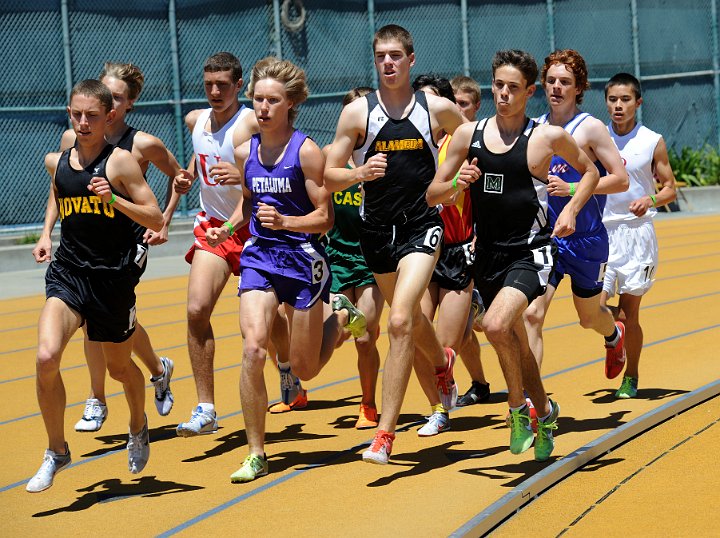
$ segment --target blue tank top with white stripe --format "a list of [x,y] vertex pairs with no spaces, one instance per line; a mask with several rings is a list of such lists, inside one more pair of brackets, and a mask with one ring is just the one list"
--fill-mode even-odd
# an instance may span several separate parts
[[[601,220],[606,202],[606,195],[594,194],[576,216],[576,230],[573,237],[589,235],[605,234],[605,230]],[[557,156],[553,156],[548,174],[557,176],[567,183],[578,183],[582,175],[563,159]],[[571,197],[548,196],[548,213],[550,222],[553,227],[557,218],[569,201]],[[572,118],[563,128],[572,135],[578,126],[591,115],[585,112],[581,112]],[[607,172],[600,162],[596,160],[595,164],[602,178]],[[539,124],[548,123],[548,114],[546,113],[537,120]]]

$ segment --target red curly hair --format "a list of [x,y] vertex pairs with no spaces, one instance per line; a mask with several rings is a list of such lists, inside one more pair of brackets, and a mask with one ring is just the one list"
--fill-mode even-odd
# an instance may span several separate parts
[[585,61],[578,51],[573,49],[555,50],[546,58],[541,71],[541,81],[545,86],[547,73],[550,67],[557,64],[565,65],[570,72],[572,72],[575,78],[575,84],[579,91],[576,100],[577,104],[581,104],[583,99],[584,93],[590,86],[588,79],[588,73]]

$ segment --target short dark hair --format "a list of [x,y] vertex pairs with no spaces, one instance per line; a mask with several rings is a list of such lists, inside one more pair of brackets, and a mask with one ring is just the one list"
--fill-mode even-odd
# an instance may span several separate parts
[[75,95],[82,95],[97,98],[105,109],[106,113],[110,112],[113,108],[113,99],[112,94],[108,87],[98,80],[96,79],[86,79],[75,84],[72,89],[70,95],[70,102]]
[[446,98],[454,103],[456,102],[453,90],[449,80],[435,73],[420,74],[411,85],[415,91],[422,89],[424,87],[431,87],[438,96]]
[[210,72],[231,71],[231,74],[233,82],[238,82],[242,77],[242,68],[239,60],[236,56],[229,52],[219,52],[207,58],[203,67],[203,72]]
[[538,73],[538,69],[537,64],[534,58],[530,53],[516,49],[496,51],[492,64],[493,79],[496,71],[500,67],[507,65],[514,67],[520,70],[526,81],[526,86],[534,85],[537,79]]
[[642,97],[641,84],[637,78],[629,73],[622,72],[616,74],[606,83],[604,91],[605,97],[607,98],[609,88],[620,85],[626,85],[632,87],[636,100]]
[[381,28],[375,33],[373,41],[373,51],[375,51],[376,46],[379,41],[385,41],[396,40],[401,43],[406,54],[409,55],[414,52],[414,46],[412,37],[409,31],[399,25],[389,24]]

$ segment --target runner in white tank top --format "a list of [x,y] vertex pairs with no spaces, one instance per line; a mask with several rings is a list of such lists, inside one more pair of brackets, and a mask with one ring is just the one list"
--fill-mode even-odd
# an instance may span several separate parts
[[234,148],[250,138],[258,129],[254,114],[238,103],[238,95],[243,86],[242,71],[239,60],[230,53],[220,52],[207,59],[203,68],[203,80],[205,92],[210,108],[191,111],[184,120],[192,135],[195,156],[189,170],[183,170],[175,179],[175,190],[182,194],[188,192],[194,180],[199,179],[202,211],[197,216],[194,229],[195,241],[185,258],[192,265],[189,278],[187,314],[188,324],[188,350],[193,370],[198,398],[198,403],[189,421],[178,426],[177,434],[184,437],[217,432],[217,423],[214,405],[214,339],[210,318],[216,303],[231,273],[239,274],[239,261],[244,241],[248,238],[247,227],[236,231],[230,239],[218,247],[208,245],[205,236],[205,229],[223,224],[232,213],[242,196],[240,173],[235,165]]
[[[611,119],[608,130],[620,153],[629,175],[630,185],[627,192],[608,195],[603,218],[609,237],[609,255],[603,288],[602,301],[618,292],[619,304],[612,310],[625,322],[627,363],[621,387],[615,394],[617,398],[634,398],[637,394],[639,360],[643,342],[643,335],[639,320],[640,301],[652,285],[658,262],[658,246],[652,220],[658,206],[672,202],[676,196],[674,175],[669,163],[666,146],[662,136],[636,122],[635,112],[642,102],[640,84],[632,75],[621,73],[611,78],[605,89],[606,103]],[[656,177],[661,187],[656,195]]]

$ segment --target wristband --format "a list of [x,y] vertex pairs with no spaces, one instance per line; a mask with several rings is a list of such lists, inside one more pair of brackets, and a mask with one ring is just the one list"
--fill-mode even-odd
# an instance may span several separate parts
[[229,236],[233,236],[235,231],[234,228],[234,226],[228,221],[227,221],[223,223],[223,226],[227,227],[227,228],[229,231]]
[[107,203],[108,205],[112,205],[116,200],[116,195],[113,193],[111,193],[111,197],[109,201]]
[[452,181],[452,185],[455,190],[458,190],[457,179],[458,181],[459,174],[460,173],[456,174]]
[[235,232],[235,228],[229,220],[226,220],[223,224],[228,230],[230,233],[230,237],[232,237]]
[[656,207],[656,196],[654,195],[650,195],[650,197],[652,201],[652,206],[655,207]]
[[576,192],[576,188],[577,184],[575,183],[570,183],[569,188],[569,196],[572,197]]

